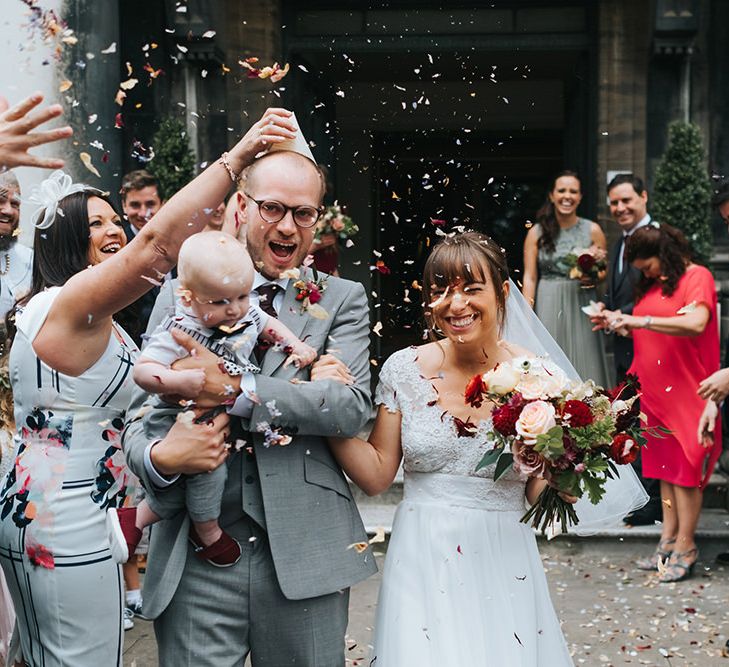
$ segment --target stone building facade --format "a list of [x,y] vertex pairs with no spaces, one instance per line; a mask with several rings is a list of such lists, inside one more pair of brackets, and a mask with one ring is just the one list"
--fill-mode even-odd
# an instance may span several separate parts
[[[129,0],[101,3],[86,0],[64,2],[64,14],[81,41],[61,66],[84,101],[80,109],[69,104],[68,113],[78,130],[74,155],[93,139],[103,142],[109,161],[100,166],[104,187],[116,191],[120,174],[140,165],[134,141],[147,149],[160,118],[175,115],[185,120],[199,163],[214,159],[269,105],[293,108],[318,160],[328,166],[333,189],[331,197],[345,204],[361,230],[353,247],[342,254],[342,274],[364,282],[373,295],[373,321],[382,321],[389,343],[375,352],[382,355],[419,337],[418,304],[411,288],[439,228],[436,220],[454,221],[489,232],[506,248],[517,278],[521,263],[521,243],[551,175],[563,168],[577,169],[583,176],[583,215],[601,221],[611,239],[616,235],[606,207],[605,185],[611,172],[634,171],[652,184],[656,163],[665,148],[667,123],[676,118],[691,119],[702,128],[710,173],[729,174],[729,114],[721,113],[729,101],[729,44],[721,29],[729,23],[729,3],[718,0],[516,0],[434,3],[410,0],[375,3],[352,0]],[[257,56],[261,65],[289,62],[291,71],[279,84],[248,78],[238,61]],[[715,218],[716,255],[713,262],[719,276],[729,276],[729,233]],[[140,81],[119,108],[113,101],[120,82],[128,78],[129,67]],[[83,69],[73,68],[73,61],[89,51],[98,55]],[[392,270],[388,276],[372,269],[377,258]],[[143,68],[147,64],[164,72],[152,81]],[[84,121],[92,111],[100,117],[93,126]],[[112,41],[118,45],[113,53],[100,54]],[[123,128],[114,128],[116,113],[122,113]]]

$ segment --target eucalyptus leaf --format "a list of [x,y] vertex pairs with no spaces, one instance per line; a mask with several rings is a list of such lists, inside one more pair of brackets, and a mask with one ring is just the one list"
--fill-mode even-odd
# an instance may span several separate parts
[[488,451],[482,458],[475,470],[477,471],[496,462],[504,452],[504,448],[495,448]]
[[494,476],[494,480],[498,480],[505,475],[508,471],[513,465],[513,455],[510,453],[505,453],[501,456],[500,456],[497,462],[495,471]]

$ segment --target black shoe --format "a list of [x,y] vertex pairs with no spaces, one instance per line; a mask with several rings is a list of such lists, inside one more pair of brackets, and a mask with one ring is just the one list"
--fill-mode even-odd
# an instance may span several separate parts
[[660,502],[649,501],[645,506],[629,514],[623,518],[623,522],[628,525],[635,526],[652,525],[657,521],[662,521],[662,515]]
[[729,552],[722,552],[717,555],[715,560],[717,564],[725,566],[729,566]]

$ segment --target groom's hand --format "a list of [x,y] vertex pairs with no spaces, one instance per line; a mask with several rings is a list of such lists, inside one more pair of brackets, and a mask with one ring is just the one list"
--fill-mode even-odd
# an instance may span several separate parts
[[[189,356],[175,362],[172,366],[173,370],[202,369],[205,374],[205,381],[202,389],[195,399],[195,406],[202,408],[209,408],[224,404],[232,403],[240,392],[240,377],[233,377],[224,372],[220,364],[220,358],[183,331],[173,328],[171,333],[176,342],[182,346],[189,352]],[[167,397],[168,402],[172,397]]]

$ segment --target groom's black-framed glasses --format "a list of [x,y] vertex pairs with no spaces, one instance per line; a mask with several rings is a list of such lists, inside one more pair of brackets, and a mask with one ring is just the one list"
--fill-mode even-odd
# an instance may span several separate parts
[[288,206],[275,200],[257,200],[245,191],[245,195],[258,206],[259,213],[262,219],[271,224],[279,223],[291,210],[293,219],[296,225],[302,228],[309,228],[314,226],[324,211],[324,206],[318,208],[306,205],[292,206]]

